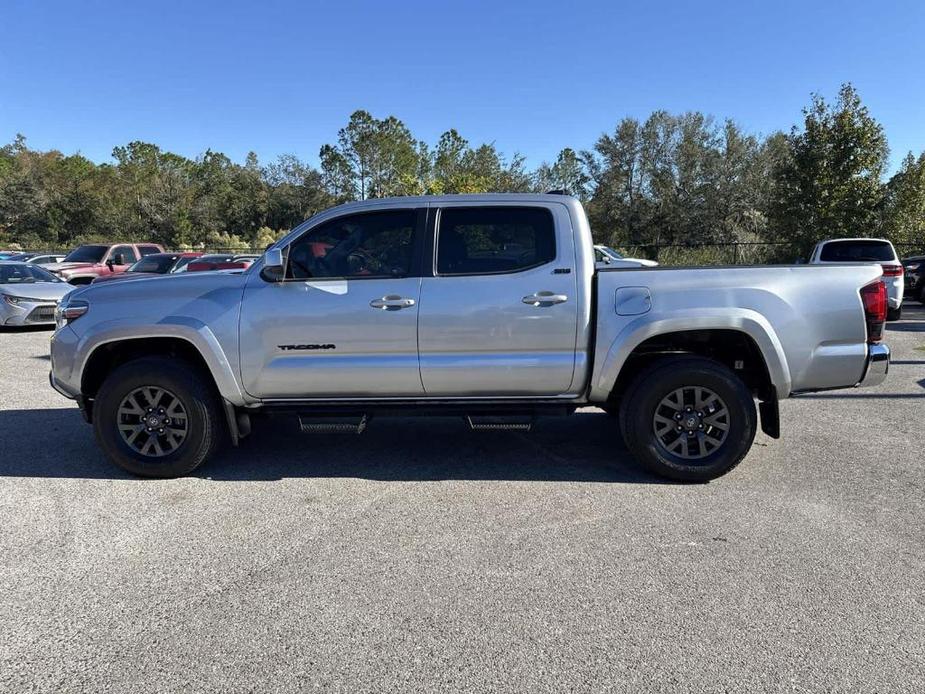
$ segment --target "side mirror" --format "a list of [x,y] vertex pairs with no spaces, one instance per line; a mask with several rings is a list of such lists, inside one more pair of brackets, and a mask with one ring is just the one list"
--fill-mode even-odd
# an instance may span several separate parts
[[264,265],[261,272],[262,278],[269,282],[281,282],[284,278],[284,264],[282,250],[277,248],[267,251],[264,256]]
[[122,265],[126,264],[124,254],[119,253],[112,256],[111,263],[114,265]]

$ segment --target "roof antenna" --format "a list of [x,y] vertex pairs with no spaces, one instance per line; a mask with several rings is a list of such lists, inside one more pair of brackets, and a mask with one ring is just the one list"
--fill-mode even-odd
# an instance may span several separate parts
[[569,191],[565,189],[553,189],[555,190],[550,190],[545,194],[554,195],[570,195]]

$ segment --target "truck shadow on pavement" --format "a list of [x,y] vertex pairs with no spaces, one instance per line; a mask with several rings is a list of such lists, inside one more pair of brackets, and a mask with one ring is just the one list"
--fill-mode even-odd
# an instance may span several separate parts
[[[460,418],[374,419],[364,434],[300,434],[296,418],[281,416],[255,421],[253,433],[237,448],[225,447],[213,460],[194,472],[193,477],[218,481],[269,481],[287,478],[358,478],[381,481],[501,480],[512,481],[566,481],[659,484],[667,482],[642,470],[624,447],[616,421],[601,412],[581,412],[566,418],[541,419],[534,432],[471,432]],[[97,446],[92,433],[75,408],[0,411],[0,477],[12,476],[58,478],[138,479],[106,461]]]

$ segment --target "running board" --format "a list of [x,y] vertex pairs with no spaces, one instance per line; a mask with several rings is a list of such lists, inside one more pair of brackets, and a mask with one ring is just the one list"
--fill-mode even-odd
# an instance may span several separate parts
[[531,415],[525,416],[505,416],[501,415],[497,416],[483,415],[467,415],[465,418],[471,430],[476,431],[523,431],[530,432],[535,421],[535,417]]
[[349,433],[362,434],[368,424],[369,418],[368,414],[356,415],[309,415],[299,414],[298,416],[301,432],[306,433]]

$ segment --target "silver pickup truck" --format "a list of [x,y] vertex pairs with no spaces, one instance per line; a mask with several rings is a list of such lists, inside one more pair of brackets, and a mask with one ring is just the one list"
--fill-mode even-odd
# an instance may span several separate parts
[[275,244],[248,271],[186,274],[99,284],[73,291],[59,306],[51,350],[53,388],[77,402],[107,457],[127,470],[146,477],[190,474],[226,439],[235,444],[250,432],[253,415],[282,409],[297,413],[305,431],[362,431],[372,416],[427,414],[465,417],[473,429],[529,429],[539,416],[570,414],[582,406],[600,406],[618,420],[624,441],[639,461],[660,476],[702,482],[727,472],[746,456],[759,425],[770,437],[779,437],[778,401],[803,392],[881,383],[889,367],[889,349],[881,343],[887,301],[879,265],[596,269],[591,232],[580,202],[565,195],[491,195],[381,199],[348,204],[315,215]]

